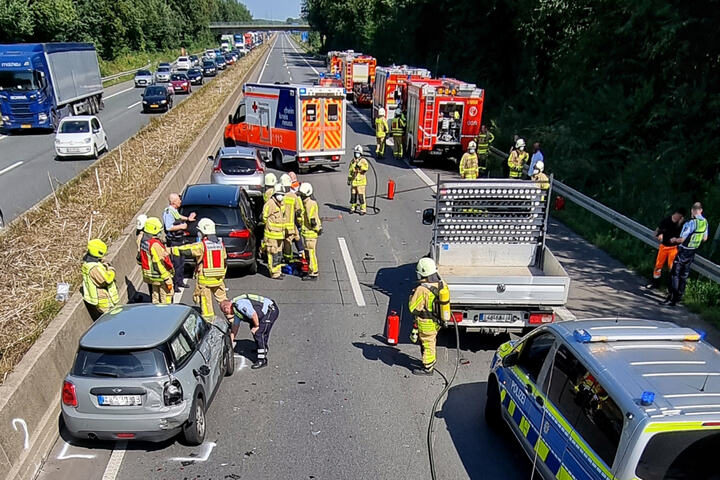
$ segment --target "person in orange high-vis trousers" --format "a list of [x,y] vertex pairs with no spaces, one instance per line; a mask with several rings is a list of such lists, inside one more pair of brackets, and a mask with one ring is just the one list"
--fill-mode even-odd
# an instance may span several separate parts
[[677,244],[672,243],[671,239],[678,237],[680,233],[685,215],[685,210],[681,207],[675,210],[672,215],[663,219],[655,230],[655,235],[659,242],[658,251],[653,272],[653,279],[651,283],[647,285],[647,288],[658,288],[663,268],[667,264],[668,270],[671,269],[677,253]]

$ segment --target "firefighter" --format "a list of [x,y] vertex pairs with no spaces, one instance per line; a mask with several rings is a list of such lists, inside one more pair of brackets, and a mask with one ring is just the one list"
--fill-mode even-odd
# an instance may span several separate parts
[[516,141],[514,148],[509,155],[507,162],[509,167],[509,178],[520,179],[523,174],[523,168],[526,164],[528,160],[528,153],[524,151],[525,145],[524,139],[520,138]]
[[257,361],[250,367],[255,370],[267,366],[268,345],[270,332],[279,315],[279,307],[274,300],[253,294],[242,294],[232,299],[223,301],[220,306],[227,319],[232,322],[231,333],[231,341],[234,342],[241,322],[248,322],[257,346]]
[[318,265],[316,249],[318,236],[322,234],[322,225],[318,209],[318,203],[312,198],[313,190],[311,183],[303,182],[300,186],[299,193],[303,201],[304,207],[303,211],[301,231],[305,252],[305,257],[309,264],[309,270],[308,275],[303,277],[303,280],[317,280],[319,270]]
[[489,149],[495,137],[487,128],[485,125],[481,125],[481,130],[475,140],[477,146],[477,150],[479,169],[479,175],[484,177],[488,175],[489,170],[488,169]]
[[281,279],[283,275],[281,271],[282,265],[282,244],[285,238],[285,227],[286,207],[284,203],[285,187],[281,184],[276,185],[272,196],[265,204],[263,208],[262,216],[264,224],[264,237],[267,255],[267,265],[271,278],[276,279]]
[[470,141],[468,145],[468,150],[462,157],[459,163],[460,174],[463,179],[477,179],[479,174],[478,156],[476,153],[476,141]]
[[142,214],[137,217],[136,222],[136,232],[135,232],[138,251],[139,253],[140,246],[144,232],[144,227],[148,217],[144,214]]
[[83,282],[83,298],[86,304],[90,306],[91,313],[94,319],[100,314],[105,313],[115,306],[119,304],[119,297],[115,280],[115,270],[110,264],[104,261],[104,257],[107,252],[107,245],[101,240],[96,238],[89,241],[87,245],[87,252],[84,258],[81,270]]
[[420,342],[421,347],[423,368],[413,370],[412,373],[416,375],[433,375],[436,359],[436,343],[437,333],[440,328],[439,307],[439,291],[442,287],[442,282],[438,276],[435,262],[430,258],[425,257],[419,260],[416,267],[416,271],[420,284],[414,291],[409,301],[409,311],[414,315],[415,319],[411,333],[410,340],[414,343]]
[[376,158],[383,158],[385,151],[385,139],[389,129],[387,121],[385,117],[385,109],[381,107],[378,112],[378,115],[375,121],[376,137]]
[[143,236],[140,249],[140,256],[143,279],[150,287],[152,303],[171,304],[173,299],[173,279],[174,273],[173,264],[170,257],[170,253],[158,237],[163,230],[163,223],[157,217],[148,217],[143,231],[147,234]]
[[[296,177],[294,181],[288,173],[281,176],[280,183],[285,187],[284,202],[286,208],[284,213],[286,217],[285,224],[285,236],[282,248],[284,263],[288,264],[293,261],[293,244],[301,257],[304,252],[298,227],[302,219],[303,202],[296,193],[299,186]],[[292,186],[297,182],[297,187]]]
[[277,176],[271,172],[266,174],[264,178],[265,180],[265,190],[263,194],[263,200],[265,204],[272,196],[274,187],[277,183]]
[[531,180],[537,183],[539,187],[543,190],[548,190],[550,185],[549,178],[544,172],[544,162],[538,160],[534,167],[534,172],[532,173]]
[[224,281],[227,269],[226,262],[227,254],[223,241],[217,237],[215,223],[207,218],[201,218],[196,226],[202,237],[198,242],[178,247],[172,247],[172,255],[183,255],[194,258],[196,262],[195,274],[196,286],[193,296],[193,301],[200,306],[202,316],[207,322],[212,323],[214,318],[213,296],[219,303],[227,299]]
[[350,204],[350,213],[358,213],[361,215],[366,215],[366,200],[365,195],[366,191],[367,179],[366,174],[369,168],[369,162],[362,156],[363,150],[361,145],[356,145],[354,149],[354,157],[350,164],[347,183],[351,187]]
[[394,157],[399,159],[403,157],[403,136],[405,132],[406,122],[400,109],[395,109],[394,116],[391,122],[391,131],[394,143]]

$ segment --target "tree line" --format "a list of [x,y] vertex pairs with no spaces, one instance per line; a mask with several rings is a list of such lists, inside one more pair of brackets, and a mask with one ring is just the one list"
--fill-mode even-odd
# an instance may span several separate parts
[[412,64],[477,84],[486,90],[485,123],[494,122],[500,148],[507,149],[514,133],[542,143],[549,168],[558,178],[650,226],[677,204],[688,207],[694,200],[702,201],[715,227],[720,219],[719,158],[720,96],[720,0],[425,0],[304,0],[304,13],[312,27],[319,32],[323,50],[350,48],[375,55],[381,63]]
[[141,2],[123,0],[0,0],[0,43],[37,42],[87,41],[95,44],[99,54],[104,60],[111,60],[125,53],[137,51],[154,51],[190,45],[197,42],[213,40],[207,25],[213,21],[232,21],[243,22],[253,20],[245,5],[236,0],[145,0]]

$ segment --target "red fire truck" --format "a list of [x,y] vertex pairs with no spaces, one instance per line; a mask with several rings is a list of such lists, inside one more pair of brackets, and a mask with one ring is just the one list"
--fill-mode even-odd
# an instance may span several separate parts
[[427,155],[444,155],[459,159],[469,142],[479,133],[484,101],[484,90],[472,84],[449,78],[413,80],[408,83],[406,108],[407,122],[407,150],[412,160],[424,159]]
[[341,57],[345,55],[348,52],[334,51],[329,51],[327,54],[327,66],[329,71],[331,75],[340,74],[341,71],[342,61]]
[[399,100],[407,102],[407,81],[427,79],[431,77],[430,71],[423,68],[410,67],[405,66],[377,67],[373,91],[373,119],[377,118],[377,113],[380,107],[386,109],[386,118],[391,119],[394,111]]
[[341,73],[342,79],[349,99],[354,99],[355,85],[365,85],[368,87],[374,83],[377,62],[375,58],[368,55],[356,54],[349,50],[345,55],[340,57],[342,62]]

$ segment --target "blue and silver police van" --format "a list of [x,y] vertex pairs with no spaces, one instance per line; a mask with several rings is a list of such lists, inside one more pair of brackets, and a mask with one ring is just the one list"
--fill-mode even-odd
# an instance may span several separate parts
[[488,380],[485,419],[493,426],[508,424],[542,478],[564,480],[720,480],[720,464],[715,456],[720,454],[720,351],[705,341],[703,333],[666,322],[620,318],[561,322],[541,326],[521,339],[504,343],[494,355]]

